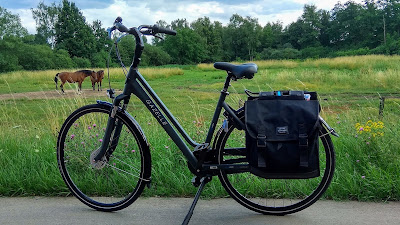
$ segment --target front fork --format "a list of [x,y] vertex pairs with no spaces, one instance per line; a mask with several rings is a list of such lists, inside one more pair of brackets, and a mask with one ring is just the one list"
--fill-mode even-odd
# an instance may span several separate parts
[[[110,115],[108,119],[107,125],[101,146],[97,151],[97,152],[93,159],[93,164],[100,161],[108,160],[108,158],[113,152],[118,144],[119,139],[122,128],[122,121],[116,118],[117,111],[124,111],[126,108],[129,101],[129,96],[121,94],[114,101]],[[124,99],[124,104],[122,108],[119,107],[120,103]],[[111,140],[111,145],[110,143]]]

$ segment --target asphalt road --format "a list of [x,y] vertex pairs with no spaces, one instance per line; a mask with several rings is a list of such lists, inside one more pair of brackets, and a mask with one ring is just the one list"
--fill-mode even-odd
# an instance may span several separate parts
[[[126,209],[117,212],[107,213],[92,210],[73,197],[63,198],[33,197],[25,197],[23,198],[0,198],[0,224],[30,224],[51,225],[58,224],[62,225],[75,224],[89,225],[94,224],[136,224],[140,225],[181,224],[193,199],[185,198],[140,198]],[[359,225],[371,224],[375,225],[388,224],[400,224],[400,202],[379,203],[349,202],[319,201],[307,209],[294,214],[283,216],[266,216],[251,211],[243,207],[231,199],[222,199],[206,200],[200,199],[189,225],[218,224],[236,225],[259,224],[268,225],[291,224],[295,225],[330,224],[344,224]]]

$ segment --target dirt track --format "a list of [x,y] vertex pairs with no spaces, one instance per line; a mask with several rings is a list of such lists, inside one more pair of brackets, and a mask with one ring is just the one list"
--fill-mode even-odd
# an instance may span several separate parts
[[106,90],[100,91],[94,91],[90,89],[85,89],[80,93],[79,93],[74,90],[65,90],[65,94],[64,94],[60,91],[53,90],[49,91],[28,92],[22,93],[4,94],[0,94],[0,100],[15,99],[19,99],[23,98],[30,99],[45,99],[66,98],[70,98],[78,96],[89,97],[102,97],[106,96]]

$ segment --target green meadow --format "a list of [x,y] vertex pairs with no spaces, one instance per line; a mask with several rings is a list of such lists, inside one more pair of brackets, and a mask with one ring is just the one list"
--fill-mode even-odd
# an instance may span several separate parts
[[[277,90],[305,90],[318,92],[322,109],[321,114],[332,127],[340,134],[339,138],[333,137],[336,154],[336,172],[331,185],[324,195],[326,199],[379,201],[400,200],[400,131],[399,127],[400,111],[400,56],[376,56],[345,57],[300,61],[256,61],[259,71],[252,80],[239,80],[231,83],[230,94],[227,100],[230,105],[237,108],[243,106],[246,96],[243,89],[248,89],[254,92]],[[67,196],[69,192],[61,177],[57,167],[56,152],[56,142],[58,131],[66,117],[80,106],[95,103],[95,99],[108,100],[105,91],[108,87],[107,70],[103,82],[103,94],[98,97],[93,97],[84,93],[93,93],[89,77],[83,84],[83,95],[72,92],[53,98],[49,93],[56,94],[54,79],[55,74],[62,71],[20,71],[0,74],[0,196],[29,196],[34,195],[57,196]],[[198,142],[203,142],[221,90],[226,76],[225,72],[215,70],[211,63],[189,66],[174,65],[161,67],[144,68],[140,70],[165,104],[191,136]],[[184,157],[143,105],[133,97],[128,110],[140,124],[151,146],[153,187],[144,191],[144,196],[193,196],[196,190],[190,182],[192,176],[187,168]],[[224,190],[216,177],[205,189],[204,195],[208,197],[224,197],[228,195]],[[119,91],[123,88],[125,78],[122,70],[113,68],[110,73],[112,87]],[[18,93],[35,92],[35,98],[19,97]],[[76,90],[76,85],[65,85],[66,90]]]

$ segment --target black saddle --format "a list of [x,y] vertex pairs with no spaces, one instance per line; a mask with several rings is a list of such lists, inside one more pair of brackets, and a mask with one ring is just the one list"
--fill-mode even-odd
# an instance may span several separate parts
[[255,73],[257,73],[258,68],[256,64],[252,63],[247,63],[239,65],[235,65],[230,63],[224,62],[217,62],[213,64],[216,69],[225,70],[233,75],[235,79],[240,79],[244,78],[251,79],[253,78]]

